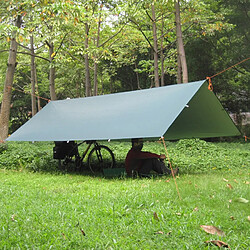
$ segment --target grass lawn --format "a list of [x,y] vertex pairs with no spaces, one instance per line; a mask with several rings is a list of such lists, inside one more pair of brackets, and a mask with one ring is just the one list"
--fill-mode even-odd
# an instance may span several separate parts
[[[17,171],[2,169],[0,173],[0,249],[155,249],[214,249],[218,247],[204,244],[208,240],[221,240],[229,245],[233,249],[247,249],[250,244],[249,234],[250,222],[248,216],[250,216],[249,199],[249,174],[245,171],[212,171],[208,173],[182,174],[176,179],[182,200],[178,197],[173,178],[166,177],[151,179],[109,179],[73,174],[34,173],[25,171]],[[222,230],[226,236],[211,235],[207,233],[200,227],[202,225],[212,225]]]
[[[52,156],[53,143],[36,143],[14,142],[0,145],[0,249],[151,249],[216,249],[218,246],[208,245],[204,241],[215,240],[220,240],[226,243],[233,249],[248,249],[250,244],[249,232],[250,200],[249,186],[250,144],[243,141],[228,143],[212,143],[201,140],[181,140],[177,142],[166,142],[173,167],[180,167],[180,175],[176,180],[180,192],[181,200],[179,199],[173,178],[168,177],[145,179],[133,179],[125,178],[109,179],[102,176],[92,176],[87,173],[74,173],[71,169],[61,170]],[[124,159],[131,145],[128,141],[107,143],[114,153],[116,158],[118,167],[124,167]],[[143,150],[158,153],[165,153],[163,144],[146,142]],[[224,232],[224,236],[208,234],[202,229],[200,225],[215,226]]]

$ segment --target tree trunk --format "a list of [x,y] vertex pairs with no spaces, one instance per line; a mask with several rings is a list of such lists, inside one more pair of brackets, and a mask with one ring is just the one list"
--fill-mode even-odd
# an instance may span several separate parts
[[[95,97],[98,93],[98,69],[97,56],[95,53],[94,62],[94,95]],[[100,47],[99,46],[100,37],[101,21],[101,15],[100,13],[98,21],[98,25],[96,41],[96,48]],[[102,11],[102,6],[101,9]]]
[[101,68],[101,77],[100,75],[101,79],[101,93],[103,96],[104,92],[104,86],[103,75],[103,71]]
[[[80,84],[78,80],[76,80],[76,97],[79,98],[80,98]],[[80,77],[79,78],[80,80]]]
[[152,11],[152,24],[153,30],[154,50],[154,69],[155,83],[155,87],[159,87],[160,85],[159,81],[158,64],[158,52],[157,35],[157,31],[156,22],[155,11],[154,4],[151,5]]
[[49,45],[49,49],[50,63],[50,72],[49,76],[50,92],[50,96],[51,100],[57,100],[55,89],[55,67],[53,65],[54,49],[54,45],[52,41]]
[[[11,98],[11,93],[12,89],[15,70],[16,64],[17,47],[17,43],[15,39],[15,32],[11,41],[7,69],[6,73],[4,89],[2,102],[1,106],[0,117],[0,141],[2,141],[6,139],[8,135],[9,125],[10,110]],[[18,16],[16,22],[16,27],[20,28],[21,24],[21,16]]]
[[37,78],[37,74],[36,65],[35,66],[35,80],[36,92],[38,96],[37,99],[37,110],[40,111],[41,109],[41,102],[39,96],[39,91]]
[[175,17],[176,25],[177,43],[177,49],[178,55],[180,59],[182,74],[182,81],[183,83],[187,83],[188,81],[188,72],[186,60],[185,51],[183,42],[181,26],[180,11],[180,7],[179,0],[176,0],[175,5]]
[[137,69],[138,69],[136,61],[135,62],[135,70],[137,82],[137,89],[141,89],[140,84],[140,80],[139,75]]
[[91,96],[91,85],[90,76],[89,59],[88,51],[89,43],[89,37],[88,39],[89,31],[89,26],[86,22],[85,24],[85,50],[86,50],[85,54],[84,58],[85,56],[85,95],[88,96],[86,97]]
[[34,47],[34,42],[33,35],[30,36],[31,53],[32,54],[31,57],[31,96],[32,112],[32,116],[34,116],[37,112],[36,104],[35,89],[36,75],[35,77],[36,72],[35,67],[35,61],[34,52],[35,54]]
[[180,58],[179,54],[177,52],[177,82],[179,85],[182,81],[182,72]]
[[[93,95],[96,96],[98,95],[98,65],[96,61],[94,63],[94,91]],[[94,61],[96,59],[95,57]]]
[[164,64],[164,55],[163,51],[164,51],[163,45],[164,37],[164,19],[162,14],[162,21],[161,36],[161,49],[160,54],[161,70],[161,86],[164,86],[164,79],[165,75]]

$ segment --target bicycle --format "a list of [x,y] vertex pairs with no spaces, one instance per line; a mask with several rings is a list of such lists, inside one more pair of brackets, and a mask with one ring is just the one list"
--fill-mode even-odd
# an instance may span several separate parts
[[[104,145],[100,145],[97,141],[85,141],[78,143],[73,141],[67,142],[55,142],[55,146],[53,149],[53,158],[59,160],[59,164],[61,167],[61,159],[63,162],[64,167],[70,163],[74,163],[76,168],[81,169],[83,168],[83,161],[88,154],[87,165],[93,174],[94,173],[99,172],[106,168],[114,168],[115,164],[115,158],[113,153],[110,148]],[[81,156],[79,152],[79,146],[84,143],[88,144],[86,149]],[[90,151],[90,149],[93,144],[93,147]]]

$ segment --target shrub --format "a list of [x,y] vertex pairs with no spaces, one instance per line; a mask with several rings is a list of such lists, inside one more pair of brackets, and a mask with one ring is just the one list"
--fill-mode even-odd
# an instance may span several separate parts
[[[243,170],[249,167],[250,151],[250,144],[243,141],[240,143],[225,143],[213,143],[198,139],[187,139],[176,142],[167,142],[167,147],[171,162],[173,167],[179,167],[181,173],[199,173],[209,171],[221,170],[226,171]],[[58,171],[58,162],[53,159],[53,143],[43,142],[36,143],[22,142],[12,142],[7,144],[1,144],[0,151],[0,168],[5,169],[12,169],[17,170],[24,169],[37,172],[40,171]],[[124,161],[127,153],[131,146],[131,142],[111,142],[109,143],[105,143],[114,153],[118,167],[124,167]],[[157,142],[145,142],[143,150],[154,152],[158,154],[164,154],[165,152],[162,143]],[[80,147],[80,152],[84,152],[84,149]]]
[[248,148],[248,144],[234,143],[213,143],[198,139],[188,139],[184,140],[180,140],[177,144],[175,148],[171,152],[172,158],[174,165],[179,166],[183,172],[201,172],[213,170],[225,170],[229,171],[241,168],[245,169],[249,163],[246,159],[249,158],[250,154]]
[[[30,170],[36,171],[40,168],[41,168],[41,164],[36,163],[43,161],[44,163],[47,162],[46,165],[49,161],[53,160],[52,154],[52,150],[53,144],[49,143],[44,143],[38,142],[40,143],[20,142],[12,142],[7,144],[8,146],[6,147],[4,151],[1,151],[0,156],[0,168],[5,169],[11,169],[15,170],[26,169],[26,168]],[[35,165],[37,164],[37,167],[33,166]],[[56,164],[55,162],[54,160],[54,164]]]
[[7,150],[8,146],[8,144],[6,143],[0,143],[0,155],[3,151]]

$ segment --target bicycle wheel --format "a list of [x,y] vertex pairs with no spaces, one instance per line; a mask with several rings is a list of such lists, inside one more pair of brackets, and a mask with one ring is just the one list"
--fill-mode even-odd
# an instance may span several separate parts
[[113,168],[115,164],[115,160],[113,152],[106,146],[102,145],[95,145],[93,149],[90,152],[88,158],[88,165],[90,169],[93,173],[99,172],[106,168]]

